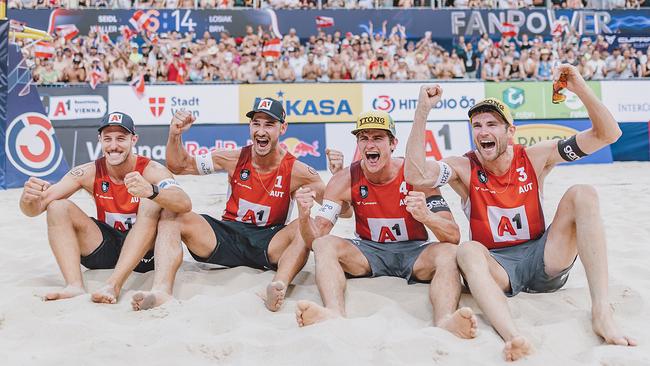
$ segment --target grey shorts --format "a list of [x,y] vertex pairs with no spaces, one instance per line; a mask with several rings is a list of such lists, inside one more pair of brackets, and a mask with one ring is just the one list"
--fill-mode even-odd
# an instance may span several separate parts
[[565,284],[568,279],[569,272],[575,261],[569,266],[553,277],[548,276],[545,271],[544,256],[544,250],[549,230],[547,229],[542,237],[511,247],[489,250],[492,256],[504,269],[508,275],[511,288],[511,292],[505,292],[506,296],[510,297],[514,296],[520,292],[535,293],[542,293],[553,292],[559,289]]
[[386,243],[379,243],[374,241],[359,239],[346,239],[358,248],[367,259],[371,269],[370,277],[390,276],[403,278],[412,283],[416,282],[412,277],[413,267],[417,259],[424,249],[425,249],[434,242],[424,241],[413,241]]

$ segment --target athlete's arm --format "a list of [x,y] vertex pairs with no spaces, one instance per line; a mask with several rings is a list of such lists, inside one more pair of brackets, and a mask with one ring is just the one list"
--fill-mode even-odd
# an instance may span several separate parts
[[190,199],[186,192],[182,189],[171,173],[164,167],[164,166],[152,160],[147,166],[143,172],[143,176],[140,176],[138,172],[130,172],[125,179],[125,183],[131,194],[133,184],[143,188],[141,191],[136,191],[138,197],[143,198],[147,198],[153,196],[153,184],[158,187],[158,194],[151,200],[161,207],[177,213],[183,213],[190,212],[192,208],[192,204]]
[[429,228],[440,242],[446,242],[458,244],[460,240],[460,231],[447,204],[442,197],[438,189],[430,189],[425,192],[419,191],[410,191],[406,199],[407,204],[406,209],[415,219]]
[[213,151],[210,153],[193,157],[187,152],[183,145],[182,134],[190,128],[195,118],[190,112],[182,110],[176,112],[171,121],[166,149],[166,156],[167,166],[172,173],[183,175],[189,174],[196,175],[210,174],[214,172],[225,170],[231,172],[236,165],[239,156],[240,150],[231,150]]
[[592,127],[574,136],[564,140],[552,140],[532,146],[528,151],[534,154],[540,154],[546,156],[546,167],[565,161],[574,161],[593,153],[604,147],[617,141],[622,133],[616,121],[608,109],[588,86],[575,67],[567,64],[559,65],[557,72],[567,74],[567,89],[578,96],[586,108],[592,123]]
[[308,189],[312,192],[315,200],[320,203],[322,202],[323,194],[325,190],[325,185],[317,171],[312,167],[300,161],[296,160],[293,166],[291,180],[292,184],[291,191],[295,193],[298,188]]
[[296,198],[299,210],[299,223],[301,235],[307,246],[311,248],[313,242],[316,238],[327,235],[332,229],[339,216],[342,207],[344,203],[349,204],[350,198],[350,177],[349,168],[334,175],[326,187],[323,199],[323,203],[315,218],[311,218],[310,214],[314,199],[315,194],[306,190],[299,190],[296,194]]
[[408,140],[406,148],[405,165],[405,178],[406,182],[416,187],[424,187],[431,188],[441,186],[445,184],[452,178],[453,170],[443,161],[426,161],[425,143],[426,127],[426,122],[429,112],[440,100],[442,96],[442,88],[438,85],[426,85],[421,87],[412,127]]
[[67,198],[80,189],[85,188],[88,192],[92,192],[92,187],[95,171],[94,162],[90,162],[71,169],[60,181],[52,185],[48,182],[35,177],[30,177],[24,186],[24,189],[20,199],[20,209],[26,216],[33,217],[38,215],[45,211],[50,203],[55,200]]

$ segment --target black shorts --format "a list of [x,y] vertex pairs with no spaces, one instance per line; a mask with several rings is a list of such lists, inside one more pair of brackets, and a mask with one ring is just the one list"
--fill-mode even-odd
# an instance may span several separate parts
[[[112,227],[105,223],[92,218],[102,233],[102,242],[92,253],[87,256],[81,256],[81,264],[90,269],[113,269],[117,263],[123,244],[128,232],[122,232]],[[144,273],[154,269],[154,251],[150,250],[144,256],[134,270],[135,272]]]
[[264,227],[260,227],[250,224],[243,223],[235,221],[223,221],[215,219],[208,215],[202,214],[201,216],[209,223],[217,239],[217,243],[213,251],[208,258],[203,258],[189,251],[196,261],[231,267],[244,266],[259,269],[266,270],[270,269],[275,270],[277,266],[269,262],[268,255],[268,247],[272,239],[286,225],[279,225]]

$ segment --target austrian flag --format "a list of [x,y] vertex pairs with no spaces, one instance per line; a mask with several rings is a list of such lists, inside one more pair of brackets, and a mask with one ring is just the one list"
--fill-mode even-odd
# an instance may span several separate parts
[[143,10],[137,10],[130,19],[129,22],[137,31],[147,30],[150,22],[150,15]]
[[263,57],[270,57],[279,58],[281,54],[281,42],[280,38],[276,38],[268,41],[264,44],[262,54]]
[[34,56],[38,58],[49,58],[53,57],[55,53],[55,48],[48,42],[40,41],[35,44],[34,51]]
[[334,27],[334,18],[330,17],[322,16],[316,16],[316,24],[318,28]]
[[57,26],[55,28],[55,32],[60,36],[65,38],[65,40],[71,40],[80,33],[79,32],[79,31],[75,24],[67,24],[63,25]]

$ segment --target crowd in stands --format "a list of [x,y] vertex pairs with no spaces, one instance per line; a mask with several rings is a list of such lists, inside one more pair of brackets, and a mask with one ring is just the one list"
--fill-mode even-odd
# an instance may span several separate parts
[[235,83],[251,83],[271,81],[293,82],[298,81],[321,82],[341,80],[389,80],[478,79],[497,82],[509,80],[551,80],[553,67],[559,63],[570,63],[578,67],[583,76],[589,80],[650,77],[650,48],[645,52],[625,46],[611,50],[603,36],[581,38],[575,30],[567,28],[562,34],[546,41],[540,36],[529,39],[525,33],[519,37],[503,37],[495,42],[485,34],[477,39],[457,38],[450,49],[445,49],[432,40],[432,33],[427,31],[422,39],[409,40],[404,26],[397,24],[389,30],[385,21],[377,32],[370,21],[368,33],[358,34],[320,31],[301,42],[294,28],[285,34],[273,52],[268,53],[264,46],[275,39],[271,32],[260,27],[256,31],[249,26],[244,37],[232,37],[227,31],[214,36],[208,32],[198,37],[191,33],[184,35],[175,32],[158,34],[154,42],[143,33],[130,40],[123,39],[112,41],[100,34],[93,33],[68,40],[58,36],[52,43],[53,57],[36,57],[34,45],[21,48],[33,67],[34,82],[48,84],[60,82],[69,83],[89,82],[92,73],[102,82],[121,83],[136,79],[151,83],[171,82],[182,83],[216,82]]
[[[319,0],[8,0],[9,8],[66,8],[70,9],[85,8],[142,9],[184,8],[189,9],[211,9],[215,8],[224,9],[240,7],[268,8],[279,9],[314,9],[319,7]],[[320,8],[333,9],[339,8],[351,9],[431,7],[466,8],[493,8],[508,9],[525,8],[535,6],[558,8],[582,8],[601,9],[638,8],[644,5],[645,0],[321,0]]]

